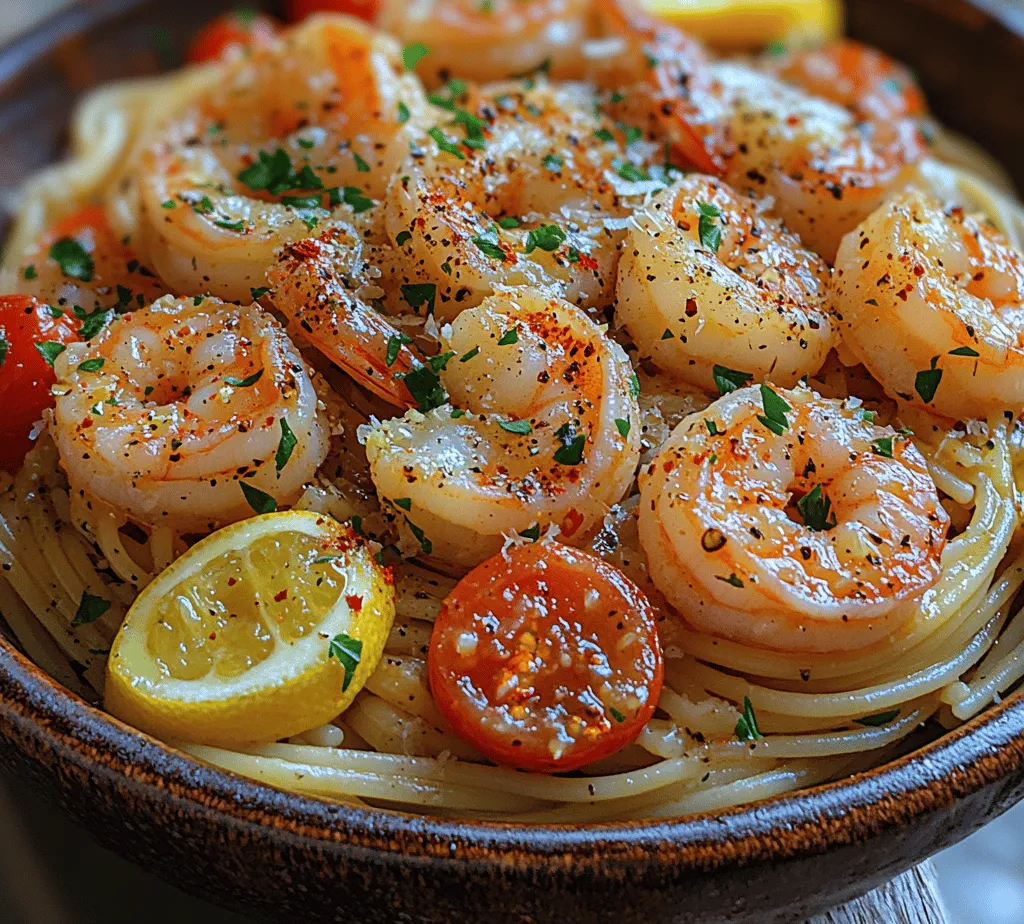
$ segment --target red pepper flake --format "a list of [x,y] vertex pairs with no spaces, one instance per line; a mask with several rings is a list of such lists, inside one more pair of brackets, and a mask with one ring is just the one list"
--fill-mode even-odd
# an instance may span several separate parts
[[91,417],[87,417],[82,420],[81,427],[84,428],[90,428],[93,424],[93,420]]
[[695,298],[689,297],[685,303],[685,315],[688,317],[692,317],[696,315],[698,311],[698,307]]
[[345,599],[350,609],[356,612],[360,611],[362,607],[363,601],[362,596],[352,595],[346,595]]
[[286,599],[288,594],[288,590],[284,589],[275,595],[274,598],[275,602],[281,602]]
[[588,254],[583,254],[581,253],[576,265],[585,270],[596,270],[600,267],[597,259]]
[[216,632],[212,632],[211,634],[210,632],[209,639],[212,640],[216,640],[217,635]]
[[231,578],[228,578],[227,583],[229,587],[234,586],[237,582],[237,578],[233,577],[229,577]]
[[561,533],[567,536],[571,536],[576,533],[584,521],[584,517],[575,508],[571,508],[565,515],[562,520],[560,526]]

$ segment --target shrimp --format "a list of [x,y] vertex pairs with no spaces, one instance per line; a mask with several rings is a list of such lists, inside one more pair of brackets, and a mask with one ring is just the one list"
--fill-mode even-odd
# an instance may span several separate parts
[[296,336],[309,342],[362,385],[392,404],[405,408],[413,406],[414,402],[401,377],[424,364],[408,344],[410,338],[391,324],[385,315],[377,311],[360,298],[356,283],[365,272],[361,238],[351,226],[334,223],[317,238],[289,244],[282,249],[278,264],[269,273],[275,307],[289,318],[289,328]]
[[133,249],[112,229],[102,206],[88,205],[63,217],[41,235],[39,239],[23,256],[18,273],[18,290],[58,308],[73,310],[83,318],[114,309],[121,311],[145,306],[166,292],[166,288],[153,271],[142,264]]
[[911,190],[880,208],[843,240],[836,263],[834,305],[840,316],[843,342],[891,396],[949,417],[973,420],[1004,409],[1018,415],[1024,403],[1024,257],[998,232],[956,208],[944,209],[934,198]]
[[626,327],[645,358],[649,356],[660,370],[710,391],[715,390],[714,367],[719,364],[761,380],[770,375],[775,382],[788,386],[819,369],[836,339],[836,330],[825,304],[829,268],[770,215],[765,202],[739,194],[711,176],[692,175],[651,196],[626,236],[618,272],[616,321]]
[[148,308],[117,317],[90,342],[70,344],[55,362],[56,383],[55,439],[73,491],[99,501],[148,526],[168,525],[180,532],[201,532],[253,515],[253,500],[269,494],[279,505],[296,500],[328,449],[312,384],[300,357],[279,325],[259,308],[229,305],[212,298],[179,300],[167,295]]
[[580,88],[541,85],[500,85],[456,113],[462,121],[454,138],[438,127],[423,152],[415,152],[391,187],[386,212],[387,232],[414,272],[408,285],[432,286],[435,290],[434,309],[439,318],[450,319],[461,310],[478,304],[499,286],[545,287],[575,303],[596,306],[610,302],[614,291],[617,244],[622,235],[608,229],[605,220],[625,214],[608,173],[620,149],[598,131],[603,123],[593,115],[592,102]]
[[686,620],[700,630],[762,648],[787,651],[847,651],[876,643],[913,614],[921,595],[938,580],[949,520],[922,455],[908,438],[876,425],[856,400],[823,399],[805,387],[790,391],[750,386],[725,395],[705,410],[686,418],[640,477],[639,534],[655,585]]
[[879,51],[854,40],[842,39],[811,49],[802,49],[764,57],[761,62],[768,72],[800,87],[809,93],[846,107],[860,120],[886,123],[902,119],[923,117],[926,112],[925,98],[909,68]]
[[878,122],[859,122],[848,110],[746,66],[730,61],[711,65],[716,79],[730,105],[729,134],[733,146],[723,177],[739,191],[774,197],[776,214],[813,250],[831,263],[843,235],[852,230],[887,197],[907,184],[924,152],[922,136],[913,119]]
[[379,27],[395,36],[406,46],[421,43],[430,49],[417,65],[417,72],[430,84],[441,82],[450,74],[478,81],[493,81],[531,72],[547,65],[558,75],[575,73],[580,68],[581,45],[589,33],[590,0],[488,0],[487,4],[476,0],[385,0],[377,20]]
[[539,290],[522,290],[500,293],[461,313],[442,335],[444,352],[434,365],[452,401],[422,413],[415,411],[375,426],[365,442],[377,493],[394,508],[420,544],[420,552],[459,566],[474,566],[500,550],[506,536],[536,536],[551,524],[558,525],[563,541],[582,542],[631,484],[639,458],[640,432],[636,381],[625,353],[578,308]]
[[333,210],[359,213],[372,207],[408,150],[427,105],[417,78],[404,72],[398,45],[353,18],[318,15],[286,33],[280,41],[224,66],[223,79],[174,120],[141,155],[139,173],[143,247],[162,278],[179,291],[206,292],[235,301],[248,300],[250,289],[259,285],[277,247],[303,238]]
[[715,84],[708,54],[700,43],[674,26],[649,17],[631,0],[596,0],[595,4],[604,33],[619,40],[620,46],[610,45],[611,54],[594,55],[587,74],[602,86],[613,91],[610,109],[618,121],[633,122],[639,117],[645,119],[653,136],[666,136],[671,150],[677,158],[703,172],[720,174],[725,168],[729,151],[727,130],[728,111],[725,100]]

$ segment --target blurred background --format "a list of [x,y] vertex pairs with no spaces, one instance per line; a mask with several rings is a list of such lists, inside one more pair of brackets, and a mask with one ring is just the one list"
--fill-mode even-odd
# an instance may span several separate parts
[[[0,924],[136,924],[141,918],[149,924],[195,920],[208,924],[245,924],[246,918],[186,896],[97,845],[87,833],[69,821],[21,782],[0,773]],[[951,924],[1024,924],[1024,804],[955,847],[937,856],[939,882]],[[0,46],[73,0],[0,0]],[[835,19],[832,0],[740,0],[745,7],[762,6],[799,27],[816,28]],[[978,4],[989,8],[1024,33],[1024,0],[975,0]],[[653,6],[663,10],[691,4],[696,0],[647,0]],[[704,6],[726,6],[730,0],[701,0]]]

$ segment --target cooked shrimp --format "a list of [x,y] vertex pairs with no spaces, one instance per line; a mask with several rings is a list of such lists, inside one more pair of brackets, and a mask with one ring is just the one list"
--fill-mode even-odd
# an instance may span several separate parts
[[386,317],[358,297],[358,283],[364,264],[361,238],[350,226],[334,223],[318,237],[286,245],[282,250],[278,265],[269,272],[275,307],[289,318],[289,330],[310,343],[353,377],[357,382],[391,403],[406,408],[415,404],[401,377],[423,363],[407,344],[410,338],[393,326]]
[[604,87],[614,91],[610,106],[616,118],[629,122],[644,119],[652,136],[666,137],[676,157],[704,172],[719,173],[725,168],[729,147],[726,132],[728,112],[725,99],[715,85],[708,55],[700,43],[674,26],[649,17],[631,0],[595,0],[604,34],[619,39],[621,46],[610,44],[605,54],[595,54],[589,64],[588,75]]
[[776,211],[805,244],[831,263],[841,239],[893,192],[901,188],[911,176],[913,165],[923,154],[922,138],[914,121],[907,119],[870,123],[859,121],[846,109],[806,93],[781,81],[738,63],[720,62],[711,67],[731,110],[729,129],[733,147],[724,177],[739,190],[774,197]]
[[294,501],[327,452],[313,388],[300,357],[278,324],[258,308],[228,305],[211,298],[181,300],[166,296],[147,309],[117,317],[90,342],[71,344],[56,360],[57,391],[55,439],[73,491],[98,500],[144,525],[169,525],[180,532],[200,532],[253,515],[253,507],[243,489],[272,496],[279,504]]
[[417,72],[429,83],[437,83],[451,74],[478,81],[493,81],[531,72],[547,64],[558,74],[578,71],[581,45],[588,33],[590,0],[472,0],[384,0],[377,22],[381,28],[394,35],[406,46],[421,43],[430,50],[417,64]]
[[448,320],[464,308],[474,306],[500,286],[544,286],[573,302],[590,306],[612,300],[617,243],[621,235],[609,230],[604,220],[624,214],[608,172],[620,148],[597,134],[603,123],[593,115],[593,98],[574,86],[556,88],[543,82],[530,88],[519,83],[493,87],[478,101],[470,102],[462,126],[436,131],[421,157],[416,151],[390,190],[386,216],[389,235],[407,257],[411,283],[436,286],[435,314]]
[[643,355],[652,359],[659,369],[712,392],[715,388],[713,369],[716,364],[792,387],[800,377],[818,371],[837,336],[825,302],[829,268],[767,212],[768,203],[738,194],[720,181],[701,175],[691,175],[651,197],[627,234],[618,273],[616,321],[626,327]]
[[421,552],[456,565],[473,566],[499,551],[506,536],[537,534],[552,523],[559,527],[563,541],[582,541],[631,484],[639,457],[640,432],[635,380],[625,353],[576,307],[538,291],[520,290],[493,295],[478,307],[462,312],[444,334],[440,378],[455,408],[447,404],[376,425],[365,444],[378,494],[390,503],[419,540]]
[[55,306],[86,314],[112,309],[125,310],[144,306],[166,292],[166,288],[153,272],[141,263],[133,249],[111,227],[102,206],[90,205],[64,216],[45,232],[34,246],[25,253],[18,274],[18,291]]
[[955,208],[944,210],[937,201],[919,192],[908,192],[877,210],[843,241],[836,263],[835,306],[841,317],[843,341],[892,396],[950,417],[962,419],[981,418],[1004,409],[1018,415],[1024,403],[1024,258],[1000,233]]
[[923,457],[909,439],[872,422],[871,415],[851,401],[823,399],[807,388],[788,391],[752,386],[734,391],[681,423],[650,466],[641,473],[640,537],[655,584],[686,620],[703,631],[764,648],[791,651],[846,651],[879,641],[913,613],[916,601],[939,577],[948,520]]
[[860,119],[878,122],[889,122],[900,119],[923,116],[926,111],[925,98],[909,68],[879,51],[854,40],[842,39],[811,49],[800,49],[762,58],[762,63],[768,71],[814,95],[844,106]]
[[382,196],[392,173],[409,150],[415,124],[426,106],[418,79],[404,71],[396,42],[345,16],[312,17],[269,48],[255,49],[249,56],[225,65],[222,81],[169,124],[162,136],[140,159],[143,240],[150,260],[163,278],[181,292],[206,292],[237,301],[249,298],[250,287],[259,286],[276,248],[304,237],[333,210],[363,212]]

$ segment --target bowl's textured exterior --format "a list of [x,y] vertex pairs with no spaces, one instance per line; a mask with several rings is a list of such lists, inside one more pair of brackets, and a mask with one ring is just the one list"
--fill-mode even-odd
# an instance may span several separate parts
[[[51,794],[103,843],[190,891],[272,921],[414,922],[571,924],[596,921],[623,924],[796,921],[861,893],[965,836],[1024,797],[1024,699],[1017,693],[974,721],[892,764],[838,783],[714,815],[671,821],[580,827],[469,824],[338,805],[282,792],[212,769],[130,729],[61,688],[0,637],[0,761]],[[94,0],[0,53],[0,185],[13,185],[31,170],[58,156],[72,94],[95,81],[143,71],[156,65],[152,40],[155,27],[180,40],[222,3]],[[1024,97],[1024,42],[962,0],[852,0],[851,31],[906,59],[919,72],[939,116],[978,139],[1018,171],[1023,171],[1024,123],[1017,108]]]

